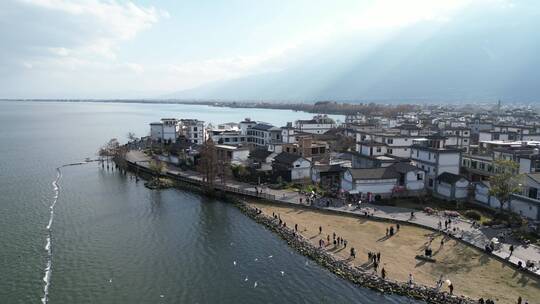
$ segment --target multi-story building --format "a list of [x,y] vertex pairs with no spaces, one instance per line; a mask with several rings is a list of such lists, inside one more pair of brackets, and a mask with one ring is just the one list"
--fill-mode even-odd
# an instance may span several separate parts
[[357,131],[357,140],[356,151],[365,156],[390,155],[397,157],[406,158],[410,158],[410,148],[414,141],[423,137],[419,135],[419,130],[416,128],[411,128],[408,127],[400,129],[394,130],[389,130],[382,132],[373,132]]
[[445,143],[446,137],[439,134],[434,134],[423,140],[415,140],[415,144],[411,145],[411,153],[410,157],[413,164],[426,172],[426,184],[427,188],[436,191],[437,185],[437,179],[442,173],[447,172],[455,175],[459,175],[461,160],[461,150],[456,148],[446,148]]
[[178,136],[178,120],[171,118],[163,118],[160,122],[156,122],[150,123],[150,137],[153,141],[165,143],[175,143]]
[[231,145],[240,145],[246,143],[247,139],[246,135],[242,135],[240,130],[218,130],[214,129],[209,131],[208,135],[214,143],[220,144]]
[[252,146],[266,147],[272,144],[281,143],[281,134],[282,130],[272,125],[263,123],[259,123],[247,128],[247,143]]
[[182,134],[186,137],[187,140],[194,144],[200,145],[204,143],[207,139],[207,135],[204,121],[202,121],[195,119],[180,119],[180,126]]
[[466,153],[468,153],[470,149],[471,139],[471,132],[470,128],[462,127],[452,127],[444,129],[443,134],[447,137],[446,142],[446,146],[450,147],[461,148]]

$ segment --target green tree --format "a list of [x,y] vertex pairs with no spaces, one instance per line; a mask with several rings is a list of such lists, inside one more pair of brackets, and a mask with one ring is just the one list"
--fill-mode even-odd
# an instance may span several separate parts
[[495,175],[490,177],[490,187],[489,194],[499,200],[501,213],[503,212],[505,206],[510,200],[511,195],[517,193],[521,192],[522,184],[521,186],[522,176],[518,174],[519,168],[519,164],[513,161],[501,159],[494,161],[494,165]]

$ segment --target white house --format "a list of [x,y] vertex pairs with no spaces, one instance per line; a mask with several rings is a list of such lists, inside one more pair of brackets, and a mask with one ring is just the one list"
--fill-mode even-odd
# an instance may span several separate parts
[[386,167],[363,169],[347,169],[343,174],[341,182],[342,190],[352,193],[369,193],[378,194],[384,196],[388,196],[394,194],[420,192],[424,190],[424,172],[418,168],[407,163],[400,162]]
[[441,197],[447,200],[466,200],[468,196],[469,182],[466,178],[460,175],[455,174],[448,172],[444,172],[438,176],[437,181],[437,186],[435,190],[436,195]]
[[348,168],[343,174],[341,181],[341,188],[342,190],[352,194],[356,194],[360,193],[365,194],[369,193],[376,194],[383,196],[391,196],[399,178],[399,174],[395,171],[387,168],[359,169]]
[[434,190],[438,187],[438,183],[436,183],[437,177],[446,172],[459,175],[459,173],[461,162],[461,150],[453,148],[446,148],[444,144],[445,137],[441,137],[440,135],[428,136],[428,140],[416,141],[414,145],[411,148],[411,154],[410,156],[412,164],[426,172],[426,185],[428,189]]
[[282,152],[275,157],[272,164],[272,168],[275,174],[281,176],[284,180],[289,181],[309,181],[311,177],[311,162],[307,159],[303,157],[298,155],[285,152]]
[[204,127],[205,122],[195,119],[181,119],[180,123],[181,125],[181,129],[183,134],[191,143],[201,145],[206,141],[207,137],[207,132],[205,126]]
[[150,123],[150,136],[153,141],[162,142],[175,143],[178,136],[178,120],[173,118],[163,118],[160,122],[156,122]]
[[163,140],[163,123],[159,122],[153,122],[151,123],[150,124],[150,137],[152,141],[158,142],[162,142]]
[[248,148],[241,147],[228,145],[215,145],[217,157],[218,161],[222,161],[228,164],[244,164],[247,162],[250,152]]
[[402,191],[400,190],[409,191],[423,191],[425,187],[425,172],[422,170],[408,163],[398,162],[388,167],[396,172],[400,175],[396,187],[395,191]]

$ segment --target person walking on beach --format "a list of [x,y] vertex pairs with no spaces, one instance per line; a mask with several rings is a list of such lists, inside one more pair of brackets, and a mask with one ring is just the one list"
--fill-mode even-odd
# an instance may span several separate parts
[[337,233],[333,232],[333,240],[337,239],[336,238],[336,234]]
[[396,232],[399,232],[400,228],[400,224],[398,222],[396,226],[397,230]]
[[381,276],[383,280],[386,278],[386,272],[384,266],[381,271]]
[[442,288],[443,282],[443,276],[442,273],[436,283],[436,289],[437,291],[440,290],[441,286]]
[[351,247],[350,251],[350,255],[354,260],[355,258],[355,248],[353,247]]
[[453,283],[450,282],[449,287],[450,295],[453,295],[453,292],[454,288]]
[[322,232],[322,226],[319,226],[319,234],[323,233]]
[[510,245],[509,249],[510,253],[509,257],[512,256],[514,250],[514,246],[512,245]]
[[297,233],[298,230],[298,226],[299,225],[295,224],[294,228]]
[[409,286],[411,286],[412,288],[413,282],[413,277],[411,273],[409,273],[409,277],[408,282]]
[[517,304],[522,304],[522,300],[521,296],[519,296],[517,302]]
[[347,240],[345,240],[343,244],[344,244],[344,248],[348,247],[347,246]]
[[327,235],[327,243],[330,244],[330,235]]
[[379,251],[377,254],[377,260],[380,264],[381,253]]

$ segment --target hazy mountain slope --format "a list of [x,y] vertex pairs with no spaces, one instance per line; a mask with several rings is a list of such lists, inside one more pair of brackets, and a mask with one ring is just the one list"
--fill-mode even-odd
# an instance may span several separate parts
[[521,5],[510,8],[480,11],[470,10],[446,22],[425,22],[405,29],[379,44],[371,43],[363,37],[352,35],[335,42],[330,46],[313,53],[296,65],[280,72],[261,74],[204,86],[191,90],[175,93],[171,97],[188,98],[245,99],[292,99],[311,100],[332,99],[355,100],[422,100],[465,101],[501,99],[531,102],[540,100],[540,30],[540,15],[536,5]]

